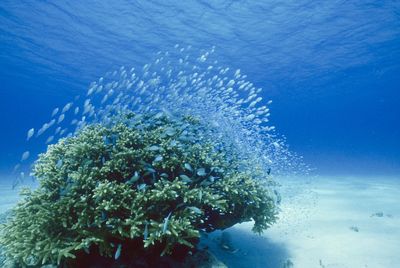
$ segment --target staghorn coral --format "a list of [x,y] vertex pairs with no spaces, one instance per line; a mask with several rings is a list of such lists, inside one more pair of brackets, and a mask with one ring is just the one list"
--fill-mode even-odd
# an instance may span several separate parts
[[116,260],[149,254],[173,254],[177,248],[193,248],[198,241],[201,231],[211,232],[217,229],[224,229],[241,222],[255,220],[253,231],[260,233],[276,220],[276,208],[268,187],[268,178],[260,181],[260,171],[241,160],[234,148],[212,139],[212,128],[191,116],[173,118],[161,113],[144,115],[129,113],[113,119],[113,125],[96,124],[88,126],[72,137],[62,139],[56,144],[49,146],[47,152],[40,155],[34,166],[33,173],[41,185],[35,190],[22,190],[23,199],[13,211],[12,215],[2,227],[0,240],[7,258],[19,266],[50,264],[68,265],[92,255],[108,257]]

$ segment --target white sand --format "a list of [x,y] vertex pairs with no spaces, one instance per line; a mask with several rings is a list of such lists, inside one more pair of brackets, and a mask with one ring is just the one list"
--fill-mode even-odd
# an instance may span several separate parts
[[[254,235],[250,231],[252,224],[248,223],[237,225],[227,230],[232,236],[233,245],[239,250],[235,253],[230,253],[221,249],[218,243],[220,232],[211,235],[203,243],[209,245],[213,252],[230,267],[279,267],[285,267],[284,263],[290,260],[294,265],[289,267],[320,268],[347,267],[351,268],[366,267],[373,268],[386,267],[400,267],[400,178],[378,178],[367,180],[360,178],[325,178],[308,181],[300,178],[288,180],[281,179],[283,196],[281,218],[275,225],[261,236]],[[349,227],[359,228],[357,233]]]
[[[384,267],[400,267],[400,178],[376,178],[368,180],[361,178],[324,178],[309,180],[298,178],[279,180],[282,184],[282,209],[279,221],[261,236],[251,233],[252,223],[244,223],[225,230],[231,234],[233,246],[239,251],[233,253],[227,252],[220,247],[218,242],[221,232],[212,233],[201,244],[209,246],[213,253],[230,267],[239,267],[282,268],[289,259],[294,267],[306,268],[321,267],[329,268],[344,267],[354,268],[363,267],[375,268]],[[18,199],[18,191],[12,191],[9,182],[3,181],[0,185],[0,213],[12,207]],[[354,231],[349,227],[358,227],[358,232]],[[382,212],[382,217],[373,213]]]

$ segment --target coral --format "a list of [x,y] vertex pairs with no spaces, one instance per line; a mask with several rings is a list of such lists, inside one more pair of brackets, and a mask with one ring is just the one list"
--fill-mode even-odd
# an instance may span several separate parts
[[86,127],[72,137],[64,138],[49,146],[47,152],[40,155],[33,168],[33,175],[39,180],[39,187],[35,190],[26,189],[22,191],[23,199],[14,209],[12,214],[1,230],[1,244],[8,259],[20,266],[73,263],[74,258],[79,259],[92,254],[117,260],[150,253],[161,255],[173,254],[178,248],[193,248],[198,241],[201,231],[211,232],[217,229],[224,229],[241,222],[255,220],[253,231],[260,233],[276,220],[276,207],[265,180],[255,179],[251,165],[243,165],[235,150],[212,139],[212,128],[189,116],[173,118],[161,113],[144,115],[129,113],[114,119],[112,125],[94,124]]

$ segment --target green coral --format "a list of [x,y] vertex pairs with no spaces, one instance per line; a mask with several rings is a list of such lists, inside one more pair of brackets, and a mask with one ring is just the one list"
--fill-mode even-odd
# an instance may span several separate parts
[[227,228],[237,223],[252,220],[256,221],[253,230],[260,233],[276,220],[275,204],[263,180],[254,179],[256,171],[242,167],[242,162],[232,150],[211,138],[212,130],[191,116],[173,119],[162,114],[150,115],[129,114],[120,117],[115,124],[108,126],[99,124],[88,126],[72,137],[61,139],[57,144],[49,146],[47,152],[40,155],[32,172],[41,184],[37,190],[25,189],[22,193],[24,199],[14,209],[12,216],[2,228],[0,240],[8,259],[21,266],[63,263],[86,254],[97,254],[117,259],[126,256],[129,248],[135,248],[138,254],[157,249],[159,254],[171,254],[177,246],[194,247],[202,231],[210,231]]

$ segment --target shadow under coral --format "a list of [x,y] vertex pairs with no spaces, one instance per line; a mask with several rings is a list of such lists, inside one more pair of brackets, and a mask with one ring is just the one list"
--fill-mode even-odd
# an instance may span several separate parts
[[233,227],[223,231],[216,231],[205,236],[200,243],[200,247],[207,247],[217,258],[228,266],[233,268],[240,267],[270,268],[283,267],[284,264],[290,257],[289,253],[285,245],[281,243],[275,243],[267,237],[268,229],[265,233],[266,235],[259,235],[255,234],[250,230]]

